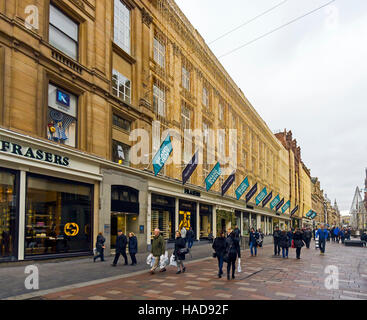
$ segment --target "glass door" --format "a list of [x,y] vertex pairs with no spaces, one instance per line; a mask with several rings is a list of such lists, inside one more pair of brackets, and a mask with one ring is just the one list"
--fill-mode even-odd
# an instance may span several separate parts
[[0,260],[15,260],[17,253],[16,247],[17,241],[17,206],[16,173],[0,168]]
[[117,236],[118,230],[121,230],[127,237],[126,230],[126,214],[122,213],[113,213],[115,212],[111,213],[111,248],[115,250]]

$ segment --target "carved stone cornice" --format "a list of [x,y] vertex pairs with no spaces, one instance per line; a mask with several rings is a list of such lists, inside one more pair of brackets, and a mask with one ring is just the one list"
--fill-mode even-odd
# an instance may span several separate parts
[[142,17],[142,22],[150,28],[151,23],[152,25],[153,19],[153,18],[145,8],[144,7],[141,9]]

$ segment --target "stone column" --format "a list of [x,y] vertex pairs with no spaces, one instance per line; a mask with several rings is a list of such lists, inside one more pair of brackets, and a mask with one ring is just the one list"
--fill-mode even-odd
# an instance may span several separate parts
[[196,237],[199,242],[200,239],[200,206],[199,202],[197,202],[196,211]]
[[22,170],[20,173],[20,186],[19,191],[20,189],[19,202],[19,218],[18,239],[18,260],[24,260],[24,253],[25,233],[25,226],[26,222],[25,219],[25,215],[26,207],[25,209],[26,197],[26,172]]
[[146,232],[147,238],[147,245],[149,246],[151,243],[151,192],[148,192],[147,210],[147,228]]
[[179,204],[179,200],[177,197],[175,200],[175,233],[177,229],[178,231],[178,220],[179,216],[178,211],[180,203]]
[[215,238],[217,234],[217,221],[216,221],[217,216],[216,209],[217,211],[217,206],[215,205],[214,204],[213,209],[212,223],[213,237]]

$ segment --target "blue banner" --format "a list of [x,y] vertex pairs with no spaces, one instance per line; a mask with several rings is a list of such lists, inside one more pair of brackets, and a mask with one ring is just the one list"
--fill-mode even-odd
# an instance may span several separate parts
[[262,207],[265,207],[270,200],[271,200],[272,196],[272,190],[266,197],[263,201],[262,203]]
[[197,167],[198,165],[198,161],[199,151],[197,151],[182,173],[182,179],[183,185],[187,182]]
[[249,186],[249,184],[248,177],[246,177],[239,186],[236,190],[235,192],[236,194],[237,200],[239,200],[248,188]]
[[306,217],[310,217],[310,215],[311,215],[313,211],[312,210],[308,210],[310,211],[306,214]]
[[280,198],[279,194],[271,201],[270,206],[271,210],[273,210],[276,205],[280,202]]
[[222,196],[224,196],[224,195],[228,190],[235,180],[235,170],[227,179],[222,186]]
[[284,197],[276,206],[276,210],[277,212],[284,203]]
[[258,206],[262,200],[266,197],[267,193],[266,187],[263,188],[263,189],[258,195],[255,200],[256,200],[256,205]]
[[254,196],[257,191],[257,186],[258,188],[257,182],[246,195],[246,202],[249,202],[252,197]]
[[206,178],[205,181],[206,185],[206,189],[208,192],[219,177],[221,175],[221,171],[220,164],[218,161],[217,163],[209,174]]
[[162,143],[159,149],[154,157],[152,162],[155,175],[156,177],[160,171],[161,170],[168,159],[173,150],[170,135],[168,134],[166,138]]
[[317,216],[317,213],[313,211],[312,216],[311,214],[310,218],[313,219]]
[[281,208],[283,215],[290,206],[290,201],[288,200],[286,204],[282,207],[282,210]]

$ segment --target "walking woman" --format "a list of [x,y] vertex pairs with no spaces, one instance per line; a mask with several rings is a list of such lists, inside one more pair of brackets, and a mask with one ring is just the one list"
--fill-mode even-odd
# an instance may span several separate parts
[[304,245],[303,234],[299,229],[299,228],[296,227],[293,235],[294,245],[296,249],[296,258],[299,259],[300,259],[301,254],[301,250]]
[[232,266],[232,279],[235,279],[235,271],[237,255],[239,259],[241,257],[239,241],[232,229],[228,229],[228,235],[226,239],[226,251],[224,261],[228,262],[227,263],[227,279],[230,280],[230,270]]
[[129,239],[128,248],[130,256],[132,261],[131,265],[136,265],[137,263],[136,256],[135,256],[138,250],[137,250],[138,248],[137,239],[134,233],[132,232],[130,232],[129,235]]
[[222,230],[222,232],[220,232],[220,236],[215,239],[213,244],[212,247],[215,251],[216,256],[218,261],[218,278],[221,278],[223,273],[223,269],[222,271],[223,265],[223,260],[226,249],[226,241],[225,234]]
[[[176,231],[176,237],[175,242],[174,253],[176,260],[178,270],[176,273],[176,274],[180,274],[181,272],[185,273],[186,269],[183,263],[183,260],[185,260],[185,253],[181,253],[180,250],[186,248],[186,244],[185,239],[181,237],[181,235],[180,231]],[[182,267],[182,271],[181,270]]]
[[288,234],[284,229],[281,233],[280,238],[280,246],[282,250],[282,254],[283,258],[287,258],[288,260],[288,254],[289,242],[289,238]]
[[97,237],[96,243],[96,247],[98,254],[92,259],[94,259],[94,263],[99,257],[101,260],[101,261],[105,261],[104,258],[104,251],[105,245],[104,247],[105,239],[100,231]]
[[254,230],[256,229],[252,228],[251,229],[249,239],[249,243],[251,254],[252,257],[255,253],[255,256],[257,256],[257,251],[258,241],[260,237],[259,233]]

